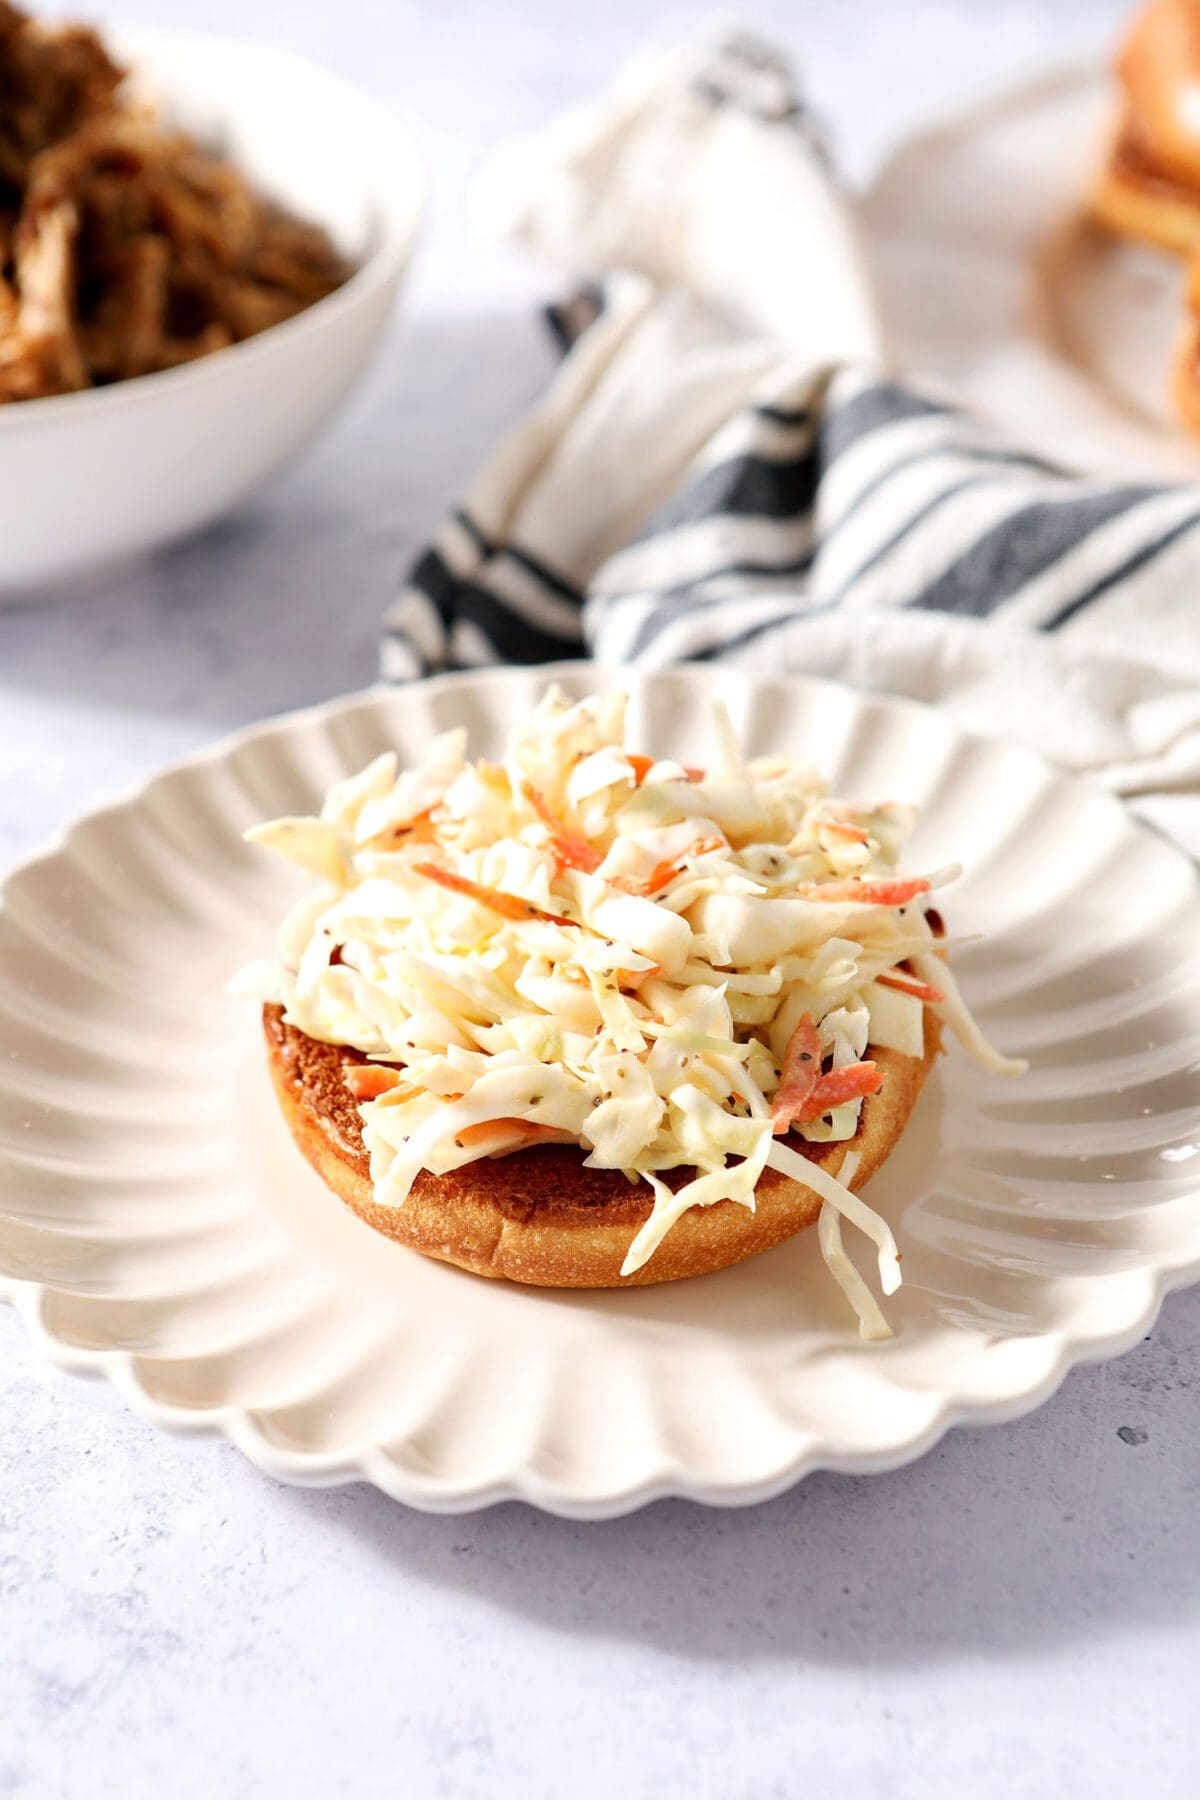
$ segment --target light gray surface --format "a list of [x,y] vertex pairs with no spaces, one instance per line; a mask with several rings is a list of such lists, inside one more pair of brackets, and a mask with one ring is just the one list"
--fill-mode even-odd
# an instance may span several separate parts
[[[768,1507],[726,1514],[670,1503],[610,1525],[568,1525],[513,1507],[457,1521],[408,1514],[365,1488],[313,1494],[276,1488],[227,1447],[159,1438],[107,1391],[60,1376],[34,1357],[13,1317],[0,1315],[5,1354],[0,1504],[5,1643],[0,1659],[0,1793],[73,1796],[411,1794],[817,1796],[1185,1796],[1200,1786],[1194,1676],[1200,1656],[1200,1290],[1170,1300],[1151,1339],[1116,1365],[1078,1372],[1042,1412],[1009,1428],[957,1433],[912,1469],[877,1479],[816,1478]],[[125,787],[168,757],[247,720],[360,684],[371,675],[377,622],[399,566],[551,366],[530,312],[537,279],[469,238],[465,183],[484,146],[590,91],[646,27],[665,39],[698,25],[708,7],[443,4],[272,8],[262,0],[197,0],[142,15],[269,37],[330,61],[395,105],[421,138],[433,177],[432,221],[404,323],[363,393],[321,451],[251,508],[192,543],[51,608],[0,615],[0,861],[11,861],[71,815]],[[1047,57],[1103,45],[1119,9],[1112,5],[777,3],[747,13],[804,55],[849,167],[863,173],[891,133]]]

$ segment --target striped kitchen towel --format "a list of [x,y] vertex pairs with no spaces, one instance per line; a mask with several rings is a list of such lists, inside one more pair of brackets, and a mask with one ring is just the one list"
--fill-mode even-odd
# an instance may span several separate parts
[[761,670],[805,668],[945,704],[1129,791],[1185,790],[1200,778],[1200,487],[1096,478],[1054,466],[1053,453],[1007,443],[942,397],[916,391],[889,365],[864,248],[811,121],[796,101],[786,64],[762,44],[733,36],[704,51],[642,55],[598,101],[496,158],[480,197],[492,223],[570,280],[578,292],[553,318],[567,354],[546,396],[485,465],[470,492],[414,567],[389,614],[382,658],[384,677],[401,680],[437,669],[591,655],[607,663],[724,659]]

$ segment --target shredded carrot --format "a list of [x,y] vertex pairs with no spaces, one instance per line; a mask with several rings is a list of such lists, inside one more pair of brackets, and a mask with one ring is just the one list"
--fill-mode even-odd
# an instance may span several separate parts
[[523,789],[524,795],[539,817],[552,833],[562,833],[565,829],[561,821],[551,808],[539,789],[527,782]]
[[424,816],[411,826],[397,830],[391,835],[390,844],[393,848],[410,848],[418,845],[430,845],[438,843],[438,832],[434,820]]
[[780,1083],[772,1102],[770,1113],[774,1135],[780,1135],[786,1132],[808,1102],[820,1076],[822,1050],[821,1041],[811,1014],[806,1012],[801,1017],[786,1046]]
[[615,972],[618,986],[621,990],[636,993],[644,982],[660,974],[662,969],[656,964],[652,964],[649,968],[635,971],[620,969]]
[[866,829],[846,821],[838,820],[821,820],[820,829],[845,840],[867,845],[869,835]]
[[929,891],[930,882],[922,877],[892,880],[864,881],[856,880],[805,884],[795,889],[798,897],[816,901],[894,906],[904,905],[918,894]]
[[[374,1101],[383,1093],[396,1090],[404,1086],[400,1071],[388,1065],[367,1063],[363,1064],[346,1064],[343,1069],[343,1078],[346,1086],[357,1101]],[[415,1097],[419,1089],[409,1086],[403,1095],[405,1099]]]
[[497,1118],[465,1126],[456,1135],[462,1145],[467,1146],[485,1139],[500,1127],[507,1133],[517,1129],[523,1134],[534,1136],[541,1136],[555,1128],[515,1118]]
[[682,871],[678,864],[668,860],[658,863],[645,881],[638,881],[631,877],[613,877],[609,884],[623,892],[635,897],[650,897],[662,890]]
[[811,1014],[805,1013],[800,1019],[787,1045],[780,1084],[773,1099],[770,1114],[774,1135],[786,1133],[792,1125],[811,1122],[834,1107],[878,1091],[884,1079],[873,1062],[858,1062],[821,1074],[822,1045]]
[[[636,785],[640,786],[645,780],[650,770],[659,759],[636,753],[626,753],[626,759],[634,770]],[[699,783],[705,780],[707,771],[698,767],[682,765],[685,780],[692,784]]]
[[595,872],[603,859],[603,855],[584,839],[569,832],[538,790],[531,783],[525,786],[525,795],[550,833],[551,849],[560,868],[567,867],[589,873]]
[[[651,897],[659,892],[684,871],[682,865],[668,859],[658,863],[644,881],[638,881],[631,877],[613,877],[608,884],[635,897]],[[698,840],[685,854],[690,857],[727,847],[725,839],[711,837]]]
[[935,986],[920,981],[914,978],[892,972],[880,975],[876,979],[880,984],[911,995],[926,1004],[938,1004],[945,1000],[945,994]]
[[[456,1141],[460,1147],[467,1148],[486,1146],[492,1138],[514,1149],[545,1141],[573,1141],[568,1134],[555,1127],[516,1118],[497,1118],[462,1127],[456,1135]],[[510,1141],[515,1134],[518,1141],[514,1143]]]
[[878,1091],[883,1082],[883,1077],[874,1062],[858,1062],[832,1070],[818,1078],[808,1099],[793,1116],[795,1123],[808,1123],[833,1108],[849,1101],[865,1097]]
[[647,896],[651,896],[662,890],[682,872],[678,864],[666,859],[658,863],[642,886],[642,893]]
[[461,1148],[486,1147],[493,1138],[498,1142],[508,1140],[512,1135],[509,1128],[515,1121],[492,1119],[462,1127],[456,1135],[456,1145]]
[[447,889],[483,904],[505,917],[520,922],[535,920],[552,922],[561,926],[578,928],[575,921],[541,909],[521,897],[488,887],[432,863],[413,864],[415,872]]
[[636,882],[631,875],[614,875],[608,886],[620,888],[622,895],[633,895],[634,900],[649,900],[649,896],[656,895],[678,876],[684,873],[677,862],[658,862],[643,882]]
[[603,859],[602,855],[581,839],[566,837],[559,838],[551,837],[551,847],[559,873],[564,868],[570,868],[586,873],[594,873]]

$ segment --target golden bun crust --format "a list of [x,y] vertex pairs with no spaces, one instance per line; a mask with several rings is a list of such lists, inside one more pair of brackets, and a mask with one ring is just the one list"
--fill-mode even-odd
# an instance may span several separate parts
[[1113,233],[1156,245],[1174,254],[1186,254],[1200,244],[1200,13],[1192,0],[1151,0],[1135,14],[1115,66],[1123,94],[1122,117],[1092,200],[1092,214]]
[[[652,1209],[646,1186],[632,1186],[620,1171],[585,1169],[582,1152],[573,1146],[547,1145],[475,1162],[441,1177],[423,1170],[402,1207],[383,1207],[375,1201],[357,1106],[341,1075],[346,1064],[363,1060],[356,1052],[317,1042],[284,1022],[280,1008],[267,1006],[262,1017],[270,1070],[280,1108],[300,1150],[332,1191],[370,1227],[415,1250],[485,1276],[550,1287],[597,1288],[659,1283],[723,1269],[772,1247],[816,1221],[822,1202],[811,1189],[769,1168],[757,1183],[755,1212],[731,1200],[691,1210],[674,1225],[646,1266],[624,1279],[619,1273],[630,1244]],[[925,1055],[919,1059],[875,1047],[870,1052],[885,1078],[880,1092],[864,1101],[859,1131],[851,1142],[815,1146],[795,1137],[789,1143],[835,1176],[850,1148],[862,1159],[851,1185],[859,1189],[885,1161],[908,1121],[939,1046],[938,1022],[927,1012]]]
[[1176,256],[1186,256],[1200,247],[1200,189],[1193,191],[1174,185],[1167,177],[1154,177],[1135,163],[1119,139],[1095,186],[1090,201],[1091,216],[1114,236],[1149,244]]

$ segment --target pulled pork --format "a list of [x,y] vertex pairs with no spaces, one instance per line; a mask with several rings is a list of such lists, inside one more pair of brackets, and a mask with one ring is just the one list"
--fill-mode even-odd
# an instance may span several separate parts
[[349,273],[325,233],[255,193],[237,168],[168,128],[123,93],[124,76],[92,29],[78,26],[43,27],[0,0],[0,403],[32,399],[106,384],[178,365],[247,338],[298,313],[340,286]]

